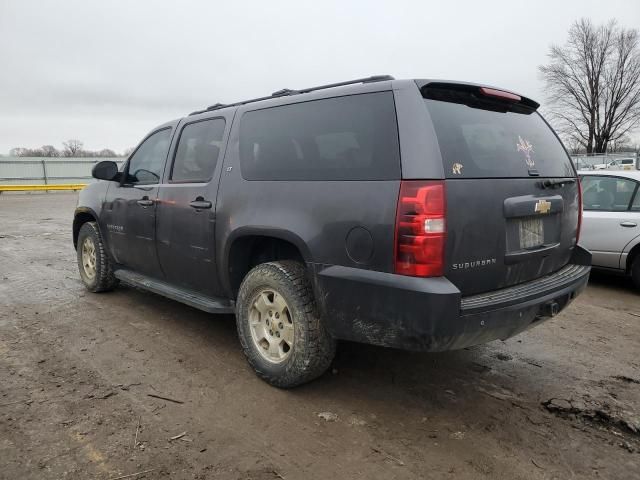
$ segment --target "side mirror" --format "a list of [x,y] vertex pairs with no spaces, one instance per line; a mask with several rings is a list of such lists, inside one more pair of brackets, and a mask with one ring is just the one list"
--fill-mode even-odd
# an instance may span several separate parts
[[117,164],[113,161],[100,161],[93,167],[92,172],[92,176],[97,179],[111,181],[115,180],[118,174],[118,168]]

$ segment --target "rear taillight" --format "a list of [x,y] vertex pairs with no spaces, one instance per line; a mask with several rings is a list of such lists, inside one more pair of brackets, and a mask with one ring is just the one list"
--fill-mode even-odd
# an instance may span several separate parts
[[445,187],[443,181],[402,181],[397,207],[395,239],[395,272],[399,274],[424,277],[442,276],[444,272],[444,256],[446,236],[446,218]]
[[576,244],[578,244],[580,236],[581,228],[583,213],[582,188],[582,185],[580,179],[578,179],[578,194],[579,212],[577,225],[576,240]]

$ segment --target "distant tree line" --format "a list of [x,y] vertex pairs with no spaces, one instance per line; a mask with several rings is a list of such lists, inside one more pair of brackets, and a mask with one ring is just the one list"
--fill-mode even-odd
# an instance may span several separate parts
[[71,139],[62,143],[63,147],[60,151],[52,145],[44,145],[39,148],[24,148],[20,147],[11,149],[8,155],[16,157],[76,157],[80,158],[85,157],[126,157],[131,153],[132,149],[130,148],[126,150],[121,154],[116,153],[113,149],[103,149],[95,151],[84,149],[84,145],[82,141],[75,139]]
[[[627,135],[620,138],[610,141],[607,147],[606,153],[631,153],[640,155],[640,144],[636,140],[635,144]],[[574,136],[568,135],[563,135],[564,132],[559,131],[563,138],[566,147],[571,154],[585,154],[590,153],[583,143]]]

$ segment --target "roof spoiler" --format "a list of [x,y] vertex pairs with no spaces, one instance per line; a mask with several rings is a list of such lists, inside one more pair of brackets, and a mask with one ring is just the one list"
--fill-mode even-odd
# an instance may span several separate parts
[[450,82],[428,82],[418,86],[423,97],[429,99],[464,104],[471,107],[499,111],[512,111],[518,113],[530,114],[537,110],[540,105],[531,99],[507,90],[491,87],[479,85]]

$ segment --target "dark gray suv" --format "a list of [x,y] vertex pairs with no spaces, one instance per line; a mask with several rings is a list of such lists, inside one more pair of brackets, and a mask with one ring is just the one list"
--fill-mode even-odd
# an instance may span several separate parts
[[218,104],[155,128],[133,152],[120,172],[112,161],[96,164],[93,174],[99,181],[81,191],[72,229],[81,277],[90,292],[112,290],[120,280],[212,313],[235,313],[243,351],[259,376],[277,387],[293,387],[323,374],[333,359],[336,340],[342,339],[400,348],[433,351],[457,349],[498,339],[506,339],[558,313],[587,285],[591,255],[578,245],[581,217],[581,192],[572,163],[557,136],[536,110],[537,102],[505,90],[459,82],[420,80],[396,80],[385,75],[301,90],[282,90],[268,97],[225,105]]

